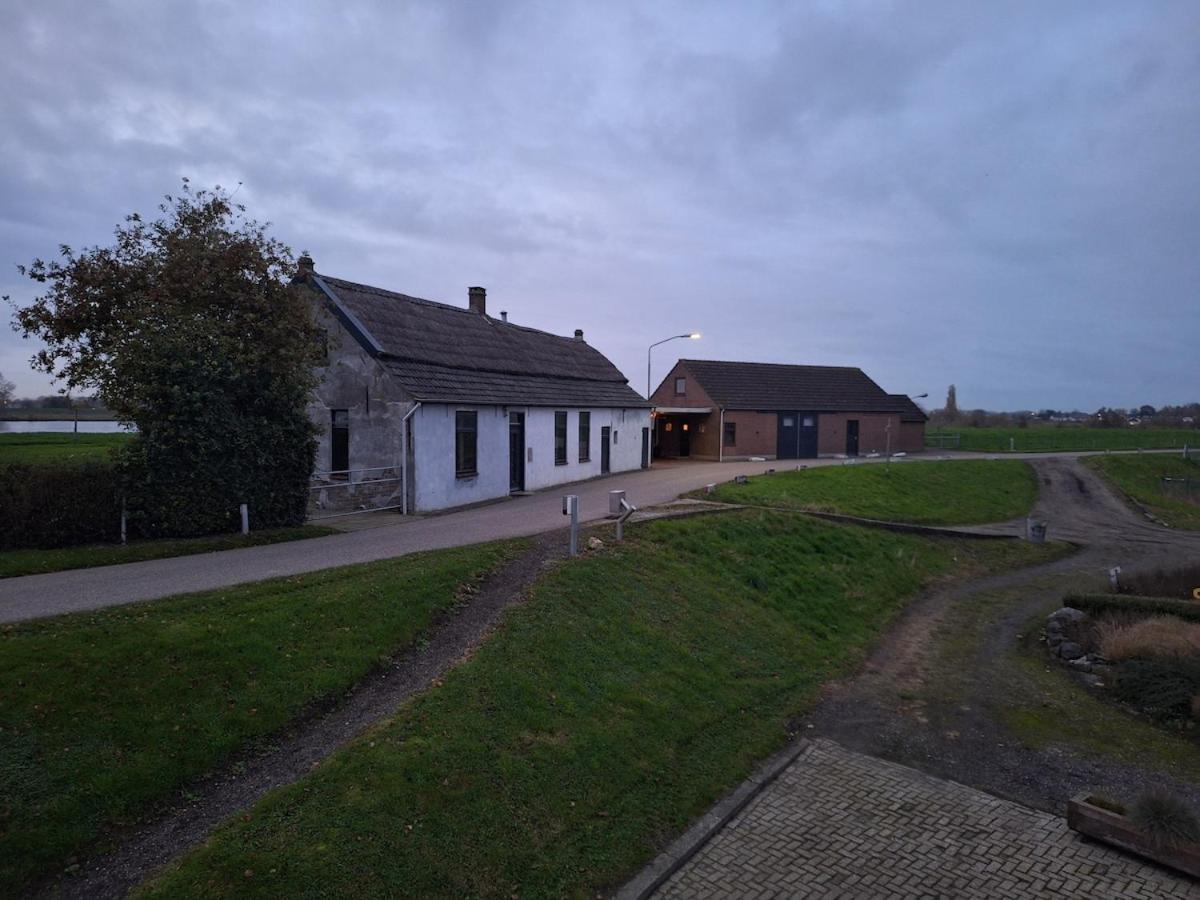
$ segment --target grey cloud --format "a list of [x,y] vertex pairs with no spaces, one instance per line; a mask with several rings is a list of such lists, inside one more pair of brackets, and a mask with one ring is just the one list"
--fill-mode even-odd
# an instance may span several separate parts
[[[758,4],[348,4],[328,6],[180,2],[134,6],[115,3],[31,5],[14,12],[0,50],[0,236],[7,264],[106,239],[125,212],[149,209],[185,175],[230,187],[291,246],[310,249],[324,270],[458,303],[467,284],[483,282],[516,319],[560,331],[581,327],[642,387],[647,343],[663,335],[698,327],[706,339],[657,350],[657,376],[678,351],[714,357],[862,365],[892,390],[941,392],[953,380],[963,405],[1001,407],[1160,403],[1193,399],[1200,254],[1200,168],[1193,163],[1200,140],[1200,14],[1191,3],[853,4],[835,7]],[[31,348],[0,333],[0,370],[30,393],[46,386],[21,370]],[[0,291],[27,298],[31,290],[0,266]]]

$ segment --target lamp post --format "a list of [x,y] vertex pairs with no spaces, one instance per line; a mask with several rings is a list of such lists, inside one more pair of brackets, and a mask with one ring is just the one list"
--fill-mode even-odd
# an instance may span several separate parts
[[672,336],[654,343],[649,346],[647,354],[647,390],[646,397],[649,401],[651,390],[651,356],[653,348],[667,342],[678,339],[699,339],[702,335],[698,332]]

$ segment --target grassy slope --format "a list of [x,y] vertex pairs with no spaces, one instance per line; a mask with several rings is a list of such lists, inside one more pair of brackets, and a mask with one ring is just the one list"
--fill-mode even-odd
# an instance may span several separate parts
[[[1194,446],[1200,443],[1200,430],[1191,429],[1141,428],[1097,428],[1078,426],[1032,426],[1027,428],[949,426],[942,428],[930,428],[927,432],[927,446],[985,452],[1009,452],[1011,447],[1016,452],[1035,452],[1180,448],[1187,444]],[[960,434],[962,440],[957,447],[952,443],[938,442],[936,434]]]
[[117,564],[188,555],[313,538],[338,533],[334,528],[309,525],[292,528],[266,529],[243,536],[239,534],[221,535],[197,538],[136,541],[125,545],[115,544],[90,545],[47,550],[41,549],[16,550],[0,552],[0,578]]
[[628,876],[785,739],[787,721],[813,704],[820,683],[852,667],[873,637],[924,581],[952,572],[1016,566],[1050,551],[1017,543],[938,540],[830,524],[784,513],[747,511],[640,525],[626,543],[561,567],[544,578],[527,604],[510,612],[500,632],[440,686],[338,754],[307,780],[275,792],[146,890],[150,896],[590,896]]
[[747,485],[721,484],[714,498],[726,502],[816,510],[918,524],[959,524],[1001,521],[1027,514],[1037,497],[1037,481],[1031,467],[1020,461],[973,460],[948,462],[909,462],[887,466],[879,463],[823,467],[755,477]]
[[129,439],[127,434],[82,434],[35,432],[31,433],[0,433],[0,464],[19,463],[75,462],[85,460],[107,460],[111,452]]
[[495,544],[412,556],[102,611],[4,627],[0,632],[0,882],[13,891],[87,845],[107,826],[128,823],[247,744],[279,729],[312,702],[344,691],[390,653],[411,643],[436,613],[452,605],[458,587],[493,566],[517,545]]
[[1200,462],[1166,454],[1090,457],[1083,462],[1104,477],[1118,489],[1133,498],[1162,520],[1177,528],[1200,530],[1200,503],[1191,503],[1162,494],[1160,477],[1164,475],[1181,478],[1189,478],[1196,483],[1193,496],[1200,500]]

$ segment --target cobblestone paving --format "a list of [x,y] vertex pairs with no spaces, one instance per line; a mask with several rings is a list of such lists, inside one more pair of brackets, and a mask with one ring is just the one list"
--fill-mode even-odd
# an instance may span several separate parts
[[661,888],[655,897],[947,897],[1002,898],[1057,897],[1122,898],[1200,897],[1200,885],[1123,853],[1084,840],[1067,829],[1065,820],[894,764],[848,751],[833,742],[818,740]]

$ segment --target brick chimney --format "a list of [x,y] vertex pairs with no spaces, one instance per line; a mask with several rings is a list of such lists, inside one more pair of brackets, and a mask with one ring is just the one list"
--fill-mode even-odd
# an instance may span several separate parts
[[575,340],[582,341],[584,337],[584,333],[582,329],[575,329],[574,336]]
[[477,286],[468,287],[468,297],[470,310],[481,315],[486,315],[486,292],[485,288]]
[[297,261],[297,270],[293,280],[296,281],[302,281],[314,273],[314,261],[310,255],[303,253]]

